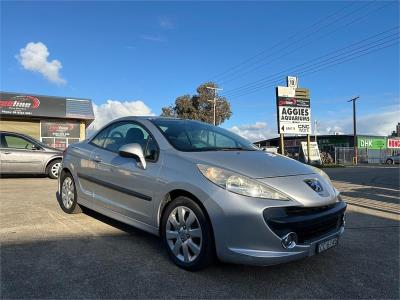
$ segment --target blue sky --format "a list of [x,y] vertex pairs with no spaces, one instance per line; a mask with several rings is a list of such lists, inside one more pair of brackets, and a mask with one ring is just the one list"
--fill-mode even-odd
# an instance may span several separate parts
[[[109,2],[105,1],[89,2],[22,2],[2,1],[1,8],[1,90],[89,98],[99,107],[108,100],[124,102],[141,101],[155,114],[159,114],[162,106],[173,103],[177,96],[194,93],[197,86],[265,49],[287,42],[289,37],[294,42],[305,34],[308,26],[321,19],[321,27],[325,18],[339,10],[337,20],[309,36],[305,46],[292,47],[293,53],[277,60],[281,50],[274,56],[262,57],[255,71],[244,73],[246,64],[235,73],[236,80],[218,80],[232,105],[233,117],[222,125],[252,139],[276,135],[275,91],[272,86],[241,97],[229,97],[229,92],[242,85],[279,72],[399,25],[399,3],[378,1],[372,2],[294,2]],[[399,111],[399,44],[342,64],[300,78],[300,85],[311,89],[312,117],[318,120],[321,132],[351,132],[351,105],[345,101],[356,94],[361,96],[358,109],[361,133],[388,133],[400,119],[397,115]],[[16,58],[29,42],[45,44],[49,52],[48,61],[57,60],[63,65],[58,74],[58,83],[26,67]]]

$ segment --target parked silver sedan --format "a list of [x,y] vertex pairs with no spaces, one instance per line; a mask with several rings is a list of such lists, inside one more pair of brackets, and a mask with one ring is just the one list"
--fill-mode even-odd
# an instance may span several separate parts
[[59,168],[61,164],[62,156],[62,151],[60,150],[49,147],[27,135],[13,132],[0,131],[0,139],[1,143],[0,148],[0,174],[45,174],[54,179],[58,178]]
[[283,156],[262,151],[246,140],[224,129],[195,121],[153,117],[126,117],[112,122],[104,127],[91,139],[71,146],[65,151],[59,182],[59,204],[66,213],[80,212],[83,205],[110,217],[160,236],[172,260],[180,267],[191,270],[202,268],[211,263],[215,255],[221,260],[227,262],[260,265],[270,265],[304,258],[324,251],[338,244],[339,236],[344,232],[344,217],[346,205],[324,172]]

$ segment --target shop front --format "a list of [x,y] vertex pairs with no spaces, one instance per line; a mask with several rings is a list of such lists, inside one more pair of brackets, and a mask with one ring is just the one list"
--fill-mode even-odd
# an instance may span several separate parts
[[4,92],[0,92],[0,130],[20,133],[28,135],[40,141],[49,146],[60,149],[65,149],[69,145],[85,139],[86,128],[90,125],[94,118],[92,103],[90,99],[59,97],[25,94]]

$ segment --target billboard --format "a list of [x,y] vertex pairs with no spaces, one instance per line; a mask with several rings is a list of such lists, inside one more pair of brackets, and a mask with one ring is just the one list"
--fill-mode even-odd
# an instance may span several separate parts
[[63,121],[41,121],[41,137],[68,138],[78,138],[79,140],[80,134],[80,126],[79,122]]
[[0,95],[0,114],[4,115],[15,116],[30,116],[61,117],[65,117],[66,111],[66,103],[65,99],[57,97],[40,96],[32,95],[21,94],[1,92]]
[[277,100],[278,133],[295,134],[311,134],[311,113],[309,93],[308,89],[304,89],[289,87],[284,87],[278,86],[276,90]]

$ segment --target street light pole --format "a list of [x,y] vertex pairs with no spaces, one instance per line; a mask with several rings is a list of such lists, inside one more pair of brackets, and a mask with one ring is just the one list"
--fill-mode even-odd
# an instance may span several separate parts
[[359,96],[358,96],[346,101],[348,102],[352,102],[353,106],[353,125],[354,143],[354,153],[353,162],[356,166],[357,164],[357,136],[356,119],[356,100],[359,99]]
[[213,100],[209,100],[207,101],[212,101],[213,103],[213,123],[215,127],[216,125],[216,111],[217,95],[217,91],[219,90],[223,90],[222,88],[210,87],[206,87],[207,89],[214,90],[214,98]]

